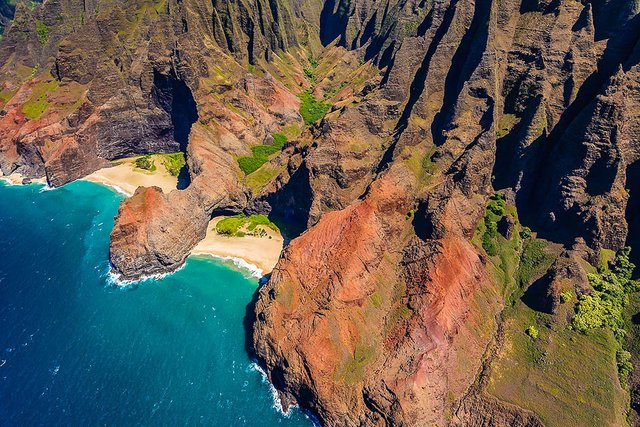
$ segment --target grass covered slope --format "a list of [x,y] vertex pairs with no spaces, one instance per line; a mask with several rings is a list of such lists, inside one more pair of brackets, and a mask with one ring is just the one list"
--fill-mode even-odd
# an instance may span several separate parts
[[238,163],[242,171],[247,175],[251,174],[257,170],[268,161],[270,156],[279,152],[283,149],[287,141],[286,135],[279,133],[272,134],[273,139],[273,143],[269,145],[260,145],[251,147],[252,152],[252,156],[246,156],[238,158]]
[[[618,304],[602,291],[612,287],[601,284],[628,279],[628,259],[623,251],[611,265],[619,265],[620,278],[611,278],[617,273],[606,271],[589,276],[594,289],[593,295],[576,298],[570,283],[560,294],[560,305],[555,314],[543,313],[527,305],[523,297],[529,285],[539,279],[549,268],[557,255],[557,249],[543,240],[535,238],[531,231],[519,224],[514,207],[507,204],[502,196],[498,194],[490,198],[485,217],[478,226],[474,239],[476,246],[483,249],[491,261],[496,279],[504,283],[506,307],[502,314],[503,329],[497,354],[489,355],[492,359],[486,391],[501,400],[535,412],[547,426],[627,426],[628,394],[618,377],[619,369],[626,370],[629,366],[621,362],[621,345],[613,332],[622,327],[621,311],[602,307],[624,307],[624,296],[618,295]],[[516,219],[511,239],[505,238],[498,226],[508,214]],[[589,303],[595,298],[608,303],[594,305]]]

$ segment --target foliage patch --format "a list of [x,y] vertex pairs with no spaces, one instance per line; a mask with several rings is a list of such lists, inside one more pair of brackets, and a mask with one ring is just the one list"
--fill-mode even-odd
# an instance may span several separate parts
[[183,152],[176,152],[178,153],[162,154],[162,158],[161,162],[165,167],[168,173],[176,178],[180,173],[180,172],[186,163],[185,157]]
[[332,105],[323,101],[318,101],[313,95],[309,89],[299,94],[299,97],[301,101],[300,109],[300,113],[306,125],[311,125],[317,122],[323,118]]
[[46,44],[49,38],[49,29],[48,27],[44,22],[40,20],[36,20],[36,30],[38,37],[39,42],[43,45]]
[[624,316],[625,308],[629,302],[629,294],[640,291],[640,282],[631,279],[633,270],[635,266],[629,259],[630,248],[626,248],[618,252],[614,260],[610,263],[609,270],[600,269],[599,273],[588,274],[589,281],[594,291],[590,294],[581,296],[576,304],[575,313],[572,322],[572,327],[579,332],[586,333],[594,329],[602,328],[611,330],[619,344],[618,371],[622,383],[626,383],[626,376],[631,371],[629,358],[624,354],[623,345],[626,335]]
[[151,155],[145,155],[135,159],[134,164],[135,167],[149,172],[154,172],[157,168],[154,161],[151,159]]
[[269,156],[279,152],[283,149],[287,141],[286,135],[279,133],[272,134],[273,142],[271,145],[260,145],[252,147],[252,156],[245,156],[241,157],[237,160],[241,170],[247,175],[251,174],[257,170],[268,161]]
[[249,216],[241,215],[238,215],[226,218],[219,221],[216,225],[216,232],[219,234],[231,237],[243,237],[247,235],[258,237],[265,237],[267,234],[265,230],[265,227],[272,229],[274,231],[279,232],[278,227],[265,215],[253,215]]

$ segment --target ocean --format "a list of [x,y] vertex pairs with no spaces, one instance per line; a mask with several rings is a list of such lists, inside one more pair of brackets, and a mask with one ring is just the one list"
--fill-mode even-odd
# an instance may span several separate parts
[[109,275],[108,244],[114,216],[122,196],[108,188],[92,183],[79,181],[49,192],[40,185],[18,186],[0,185],[0,426],[98,426],[160,425],[265,426],[311,426],[312,422],[298,409],[292,409],[286,417],[279,410],[271,388],[246,354],[244,321],[247,306],[258,288],[258,279],[228,262],[207,258],[189,258],[184,268],[163,278],[150,280],[125,288],[115,285]]

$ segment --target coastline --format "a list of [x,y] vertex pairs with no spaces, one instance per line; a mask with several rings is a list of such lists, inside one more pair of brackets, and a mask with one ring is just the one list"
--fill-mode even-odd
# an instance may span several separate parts
[[[207,255],[233,261],[238,267],[242,267],[250,270],[260,277],[271,272],[277,263],[284,245],[284,239],[280,234],[272,230],[267,230],[267,237],[256,237],[252,236],[236,237],[229,237],[218,234],[215,230],[216,223],[225,218],[221,216],[212,219],[207,227],[207,233],[204,239],[192,250],[191,255]],[[240,265],[235,260],[243,260],[247,265]]]
[[[223,217],[217,217],[212,220],[207,227],[206,237],[193,249],[189,256],[194,257],[210,257],[230,261],[237,267],[247,271],[253,276],[259,278],[271,271],[277,262],[283,245],[283,240],[281,236],[274,232],[270,234],[271,238],[243,237],[227,237],[216,234],[215,226]],[[156,171],[152,172],[143,171],[134,167],[135,157],[120,160],[111,167],[101,169],[87,176],[83,180],[106,186],[130,198],[140,186],[147,187],[156,186],[161,188],[164,193],[168,193],[176,189],[177,183],[177,177],[170,175],[160,159],[155,159]],[[141,279],[135,282],[164,277],[165,274]],[[130,282],[122,281],[121,286],[130,286]],[[112,282],[120,284],[120,280],[114,277]],[[156,156],[151,156],[153,161]]]
[[150,157],[155,160],[156,168],[155,172],[148,172],[135,168],[133,163],[136,158],[128,158],[119,160],[110,167],[100,169],[83,178],[83,180],[106,185],[115,189],[115,190],[128,196],[132,196],[138,187],[160,187],[164,193],[168,193],[176,189],[178,181],[177,177],[171,175],[166,168],[160,159],[156,159],[152,156]]
[[10,185],[16,185],[20,186],[23,185],[38,184],[47,185],[47,181],[46,178],[38,178],[30,179],[29,183],[25,184],[23,180],[28,179],[22,175],[18,173],[13,173],[9,175],[4,175],[0,176],[0,180]]
[[[241,237],[229,237],[218,234],[215,230],[217,222],[225,218],[221,216],[212,219],[208,225],[205,238],[196,245],[189,256],[200,257],[210,257],[230,261],[237,267],[247,271],[253,276],[259,278],[271,272],[277,263],[284,245],[284,238],[278,233],[269,229],[266,237],[245,236]],[[158,186],[166,193],[176,188],[177,178],[170,175],[161,163],[157,162],[158,170],[153,173],[147,173],[133,168],[134,158],[128,158],[120,161],[111,167],[101,169],[81,179],[90,182],[107,187],[114,191],[131,197],[139,186]],[[0,180],[4,181],[11,185],[23,185],[24,177],[19,174],[15,173],[7,176],[0,176]],[[31,179],[31,184],[47,185],[46,178]],[[132,283],[122,282],[122,286],[127,286]],[[114,276],[113,283],[120,282]]]

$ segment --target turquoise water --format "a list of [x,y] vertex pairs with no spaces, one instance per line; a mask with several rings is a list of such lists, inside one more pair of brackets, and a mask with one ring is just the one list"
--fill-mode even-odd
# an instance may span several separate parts
[[122,289],[108,282],[108,238],[120,197],[109,189],[87,182],[77,182],[56,190],[43,191],[37,186],[16,187],[0,185],[0,366],[0,426],[39,425],[193,425],[306,426],[312,424],[300,411],[292,410],[287,418],[276,410],[270,388],[248,358],[244,345],[245,335],[243,323],[246,308],[257,288],[257,280],[225,263],[211,259],[190,258],[185,268],[160,280],[151,280],[132,288]]

